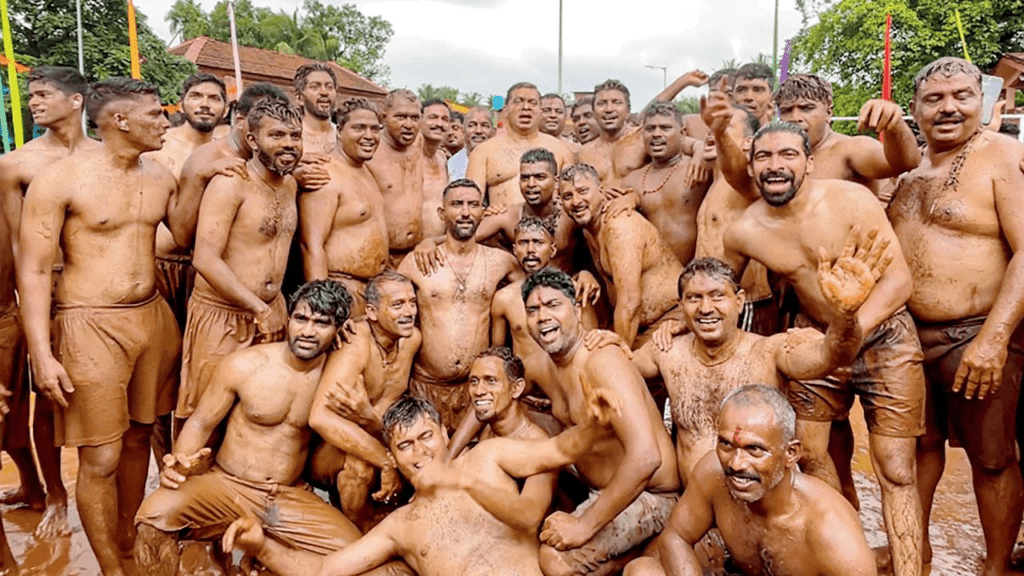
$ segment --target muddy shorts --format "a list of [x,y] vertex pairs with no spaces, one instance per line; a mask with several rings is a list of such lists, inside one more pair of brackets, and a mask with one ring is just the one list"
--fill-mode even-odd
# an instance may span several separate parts
[[[558,552],[559,556],[572,568],[574,574],[585,574],[593,572],[600,566],[641,546],[662,531],[678,499],[677,494],[656,494],[644,491],[627,507],[599,531],[595,536],[578,548]],[[589,498],[571,514],[575,517],[579,517],[596,502],[600,495],[600,491],[592,490]]]
[[187,317],[187,303],[193,289],[196,272],[192,264],[191,256],[185,255],[172,255],[168,254],[156,256],[156,287],[159,292],[167,301],[171,308],[180,330],[184,331]]
[[779,332],[780,318],[779,306],[774,297],[769,297],[757,301],[747,300],[744,304],[739,320],[739,326],[742,330],[765,336],[770,336]]
[[414,365],[409,386],[409,394],[419,397],[428,401],[440,415],[443,426],[451,433],[456,429],[469,404],[468,382],[464,379],[460,379],[450,382],[439,382],[419,370],[418,366]]
[[[884,321],[864,339],[861,350],[852,365],[838,369],[826,379],[796,382],[791,383],[788,395],[799,419],[822,422],[847,419],[856,394],[860,396],[869,432],[890,437],[916,437],[924,432],[925,387],[921,348],[913,321],[908,311],[904,307]],[[798,327],[816,327],[802,316],[798,316],[796,323]]]
[[352,299],[352,303],[349,317],[354,321],[359,321],[365,318],[365,309],[366,301],[365,296],[367,281],[345,273],[337,272],[328,272],[328,279],[335,281],[343,285]]
[[413,252],[413,247],[408,249],[390,249],[389,254],[388,268],[392,270],[397,270],[402,261],[405,257]]
[[27,348],[17,309],[13,304],[8,310],[0,314],[0,384],[11,394],[1,401],[5,401],[9,411],[3,418],[3,423],[0,427],[0,446],[5,450],[29,448],[30,389],[28,379]]
[[971,460],[987,468],[1000,469],[1017,462],[1016,447],[1016,416],[1022,372],[1024,368],[1024,349],[1022,345],[1022,329],[1018,329],[1011,339],[1000,385],[995,394],[989,394],[982,400],[965,398],[962,391],[954,394],[952,388],[964,351],[981,330],[986,317],[976,317],[943,324],[918,323],[917,327],[924,353],[924,368],[928,384],[927,407],[927,429],[929,433],[937,433],[950,440],[952,444],[962,446]]
[[[197,292],[190,298],[188,306],[188,319],[184,335],[181,371],[181,383],[175,414],[175,418],[186,418],[194,412],[200,398],[209,385],[216,369],[222,359],[232,353],[260,343],[283,341],[285,337],[284,329],[272,335],[258,333],[252,314],[219,298],[212,297],[202,292]],[[275,315],[284,323],[288,317],[283,296],[278,294],[270,304]]]
[[246,515],[260,520],[266,534],[293,548],[323,555],[339,550],[360,537],[359,531],[338,510],[332,507],[305,486],[291,486],[242,480],[216,467],[206,473],[190,477],[175,490],[161,487],[151,494],[142,504],[136,516],[136,524],[145,524],[165,532],[183,531],[183,538],[199,540],[212,540],[221,537],[233,521]]
[[55,410],[56,444],[70,447],[103,445],[118,440],[129,427],[129,420],[148,425],[172,410],[178,377],[181,339],[179,330],[167,303],[154,292],[150,298],[135,304],[103,306],[58,306],[53,328],[60,333],[56,356],[67,372],[75,391],[67,396],[68,408]]

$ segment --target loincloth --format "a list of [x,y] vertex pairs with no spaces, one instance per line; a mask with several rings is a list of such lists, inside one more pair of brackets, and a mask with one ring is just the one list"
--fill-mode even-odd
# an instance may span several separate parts
[[194,287],[196,272],[192,264],[191,255],[160,254],[156,256],[156,289],[168,302],[179,325],[179,329],[184,331],[187,318],[187,303]]
[[451,432],[455,430],[469,405],[468,382],[464,376],[448,381],[439,381],[426,374],[419,369],[418,365],[414,365],[409,385],[410,394],[427,400],[437,411],[441,418],[442,425]]

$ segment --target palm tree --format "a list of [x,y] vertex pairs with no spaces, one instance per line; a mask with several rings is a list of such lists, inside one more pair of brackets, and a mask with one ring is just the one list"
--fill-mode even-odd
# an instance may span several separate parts
[[164,18],[169,25],[173,40],[177,36],[183,42],[199,36],[209,35],[211,25],[209,16],[205,13],[197,0],[176,0]]

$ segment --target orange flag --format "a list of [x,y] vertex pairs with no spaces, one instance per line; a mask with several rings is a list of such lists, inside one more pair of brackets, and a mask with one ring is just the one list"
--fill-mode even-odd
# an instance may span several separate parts
[[131,76],[136,79],[142,79],[141,72],[139,51],[137,33],[136,18],[134,6],[132,0],[128,0],[128,26],[131,63]]

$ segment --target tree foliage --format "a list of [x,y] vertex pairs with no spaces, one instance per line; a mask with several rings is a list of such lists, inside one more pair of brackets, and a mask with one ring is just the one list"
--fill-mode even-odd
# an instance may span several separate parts
[[[62,65],[78,67],[77,29],[75,3],[67,0],[8,0],[12,39],[17,58],[27,65]],[[91,80],[130,75],[130,55],[127,22],[127,3],[123,0],[82,0],[83,36],[83,48],[86,76]],[[184,79],[195,70],[194,65],[180,56],[168,54],[166,44],[147,26],[145,15],[136,11],[142,78],[158,86],[163,102],[177,102]]]
[[893,100],[905,107],[911,99],[913,78],[924,65],[941,56],[964,56],[955,19],[955,9],[959,10],[964,28],[968,51],[974,63],[987,72],[1004,53],[1024,51],[1024,0],[961,0],[955,3],[942,0],[797,0],[804,19],[804,27],[793,42],[791,54],[794,62],[790,72],[813,72],[833,82],[836,116],[855,116],[864,101],[881,95],[886,13],[892,14],[892,40]]
[[[384,51],[393,34],[391,24],[379,16],[367,17],[351,4],[337,6],[323,3],[318,0],[305,0],[301,9],[291,12],[256,6],[249,0],[238,0],[234,5],[237,38],[240,44],[295,54],[318,60],[333,61],[366,77],[381,82],[386,81],[390,71],[383,61]],[[230,40],[230,27],[225,0],[219,1],[209,13],[203,11],[197,0],[176,0],[165,17],[172,31],[184,41],[204,34],[225,42]]]

